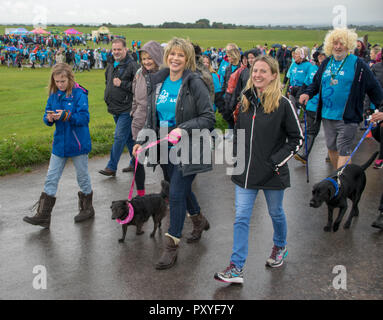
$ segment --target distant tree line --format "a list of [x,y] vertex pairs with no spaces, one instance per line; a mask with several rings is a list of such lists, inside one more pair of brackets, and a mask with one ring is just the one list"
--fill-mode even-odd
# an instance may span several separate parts
[[[229,23],[215,22],[210,23],[209,19],[200,19],[193,23],[169,22],[165,22],[159,25],[145,25],[141,23],[129,24],[122,25],[120,24],[113,24],[109,22],[100,24],[110,28],[117,27],[140,28],[176,28],[195,29],[199,28],[208,29],[258,29],[289,30],[293,29],[298,30],[327,30],[332,29],[332,26],[316,26],[294,25],[271,25],[271,24],[259,26],[251,25],[238,25]],[[350,28],[354,28],[359,30],[376,31],[383,31],[383,26],[367,25],[354,25],[352,24],[347,26]],[[95,27],[95,24],[73,24],[73,26],[84,27]],[[56,27],[62,25],[54,24],[49,24],[48,27]],[[8,24],[8,26],[21,26],[24,24]]]

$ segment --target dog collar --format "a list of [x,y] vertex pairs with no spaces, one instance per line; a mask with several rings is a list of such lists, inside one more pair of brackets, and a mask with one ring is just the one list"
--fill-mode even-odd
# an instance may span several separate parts
[[134,209],[131,203],[127,201],[127,203],[129,210],[128,216],[123,220],[119,219],[116,219],[117,222],[122,225],[126,224],[132,221],[132,220],[134,216]]
[[339,186],[337,182],[333,179],[329,177],[324,179],[324,180],[331,182],[335,188],[335,193],[333,197],[336,197],[338,195],[339,191]]

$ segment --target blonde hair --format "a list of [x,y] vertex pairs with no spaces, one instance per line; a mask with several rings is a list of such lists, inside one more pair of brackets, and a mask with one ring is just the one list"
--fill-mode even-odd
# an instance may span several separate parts
[[68,64],[64,63],[57,63],[57,64],[53,66],[51,73],[50,82],[49,81],[48,91],[49,95],[56,93],[58,89],[55,82],[54,77],[60,75],[64,75],[67,79],[68,77],[68,86],[66,90],[66,96],[68,96],[72,94],[72,90],[75,84],[74,75],[72,69]]
[[225,48],[228,50],[235,49],[239,50],[239,46],[238,48],[237,44],[233,43],[228,43]]
[[174,37],[174,38],[170,40],[165,48],[164,53],[163,59],[164,65],[168,66],[168,62],[167,62],[170,52],[175,48],[182,50],[184,52],[186,59],[186,64],[185,69],[189,69],[194,72],[196,69],[195,53],[194,48],[190,41],[185,39],[179,38]]
[[[282,97],[282,91],[280,79],[279,66],[278,62],[270,56],[258,56],[250,70],[250,74],[249,79],[244,90],[245,91],[249,89],[255,90],[254,83],[253,85],[252,75],[255,64],[260,61],[267,63],[271,70],[271,73],[276,76],[265,89],[260,96],[261,103],[264,109],[264,112],[268,114],[274,112],[279,106],[279,102]],[[241,103],[243,112],[247,112],[249,108],[250,103],[246,97],[242,95]]]
[[343,44],[349,51],[353,51],[356,47],[357,39],[358,37],[354,29],[340,28],[339,28],[329,31],[325,37],[324,44],[324,51],[327,56],[331,56],[332,54],[334,41],[340,40]]
[[227,50],[226,54],[232,58],[232,65],[238,65],[239,63],[241,58],[241,54],[238,48],[233,47],[232,49]]

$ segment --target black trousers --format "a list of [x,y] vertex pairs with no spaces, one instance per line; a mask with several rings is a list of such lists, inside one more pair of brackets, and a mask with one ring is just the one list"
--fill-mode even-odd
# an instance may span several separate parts
[[315,140],[320,130],[321,121],[316,121],[316,112],[306,110],[307,133],[307,156],[306,153],[306,141],[299,153],[300,156],[306,159],[310,153],[312,149]]
[[380,126],[374,127],[371,131],[372,134],[376,141],[377,140],[380,144],[380,148],[379,159],[383,159],[383,128]]

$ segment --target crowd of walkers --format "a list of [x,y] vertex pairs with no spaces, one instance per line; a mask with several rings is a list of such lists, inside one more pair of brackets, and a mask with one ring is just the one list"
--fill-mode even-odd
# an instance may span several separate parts
[[[32,36],[10,35],[0,35],[0,63],[9,67],[18,67],[16,68],[30,67],[34,69],[37,67],[51,67],[57,63],[64,62],[72,66],[74,71],[81,71],[95,69],[106,69],[107,61],[112,55],[110,49],[102,48],[89,48],[89,40],[87,36],[77,35],[70,35],[60,36],[56,35],[46,36],[36,35]],[[110,37],[105,35],[104,37],[94,37],[94,44],[108,44],[115,36]]]
[[[224,138],[233,141],[233,151],[238,163],[244,163],[244,171],[231,177],[235,187],[235,214],[232,251],[227,268],[213,276],[217,280],[230,283],[242,283],[244,266],[247,258],[250,220],[259,190],[263,190],[274,229],[272,251],[265,264],[272,268],[281,267],[287,255],[287,223],[283,206],[284,190],[290,186],[290,177],[287,163],[292,157],[306,164],[313,144],[322,122],[330,161],[334,169],[342,167],[349,158],[354,146],[358,124],[368,120],[374,124],[372,131],[373,137],[379,142],[380,154],[374,165],[377,170],[383,167],[383,69],[380,46],[365,44],[353,30],[335,29],[328,33],[322,45],[313,48],[280,46],[269,50],[260,46],[244,52],[234,43],[229,43],[222,51],[211,48],[203,49],[185,39],[173,38],[164,46],[155,41],[146,42],[137,52],[137,57],[131,55],[124,39],[112,40],[111,56],[107,60],[105,75],[106,84],[104,100],[116,124],[109,162],[98,173],[108,177],[116,176],[119,161],[126,145],[131,156],[131,163],[123,172],[135,171],[135,159],[140,157],[148,138],[144,134],[149,128],[155,135],[155,140],[166,138],[169,142],[168,148],[146,162],[140,161],[136,171],[137,196],[145,196],[145,166],[160,166],[165,180],[170,183],[169,200],[170,222],[161,257],[155,265],[157,269],[169,269],[176,263],[184,222],[188,214],[193,224],[193,231],[185,238],[188,243],[199,241],[204,231],[209,229],[209,212],[204,212],[191,186],[197,174],[212,170],[212,163],[204,162],[203,144],[192,139],[192,132],[196,129],[210,131],[214,129],[216,112],[221,114],[229,129]],[[23,219],[29,223],[49,228],[58,183],[67,159],[73,158],[78,181],[81,190],[78,194],[80,212],[75,218],[76,223],[95,216],[92,200],[93,194],[87,164],[87,156],[91,148],[89,129],[88,91],[75,82],[72,68],[66,63],[56,63],[52,70],[48,101],[44,115],[44,124],[56,127],[51,158],[43,192],[40,197],[36,214]],[[168,161],[177,150],[176,145],[187,140],[189,154],[179,164]],[[372,226],[383,229],[383,194],[377,219]],[[245,133],[242,141],[240,131]],[[286,74],[281,82],[281,73]]]

